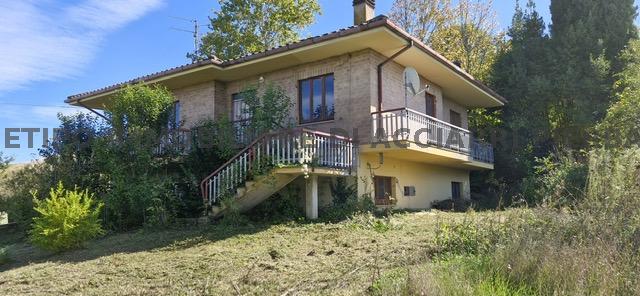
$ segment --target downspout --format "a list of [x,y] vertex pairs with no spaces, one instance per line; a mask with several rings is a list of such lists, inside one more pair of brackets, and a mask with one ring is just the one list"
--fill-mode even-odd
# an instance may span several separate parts
[[102,118],[108,122],[112,122],[107,117],[91,108],[85,105],[79,100],[77,100],[76,103],[82,107],[88,110]]
[[377,95],[378,99],[377,112],[381,112],[382,110],[383,93],[382,82],[382,74],[383,66],[385,65],[399,56],[408,50],[414,45],[414,41],[411,39],[407,39],[408,42],[407,46],[397,52],[378,65],[377,70],[378,87],[377,91],[378,93]]

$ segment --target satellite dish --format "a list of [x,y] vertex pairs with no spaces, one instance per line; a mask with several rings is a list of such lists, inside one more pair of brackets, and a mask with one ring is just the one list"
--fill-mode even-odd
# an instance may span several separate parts
[[408,104],[408,100],[412,98],[417,95],[421,91],[420,78],[417,71],[411,67],[407,67],[404,71],[405,98],[405,108]]
[[415,69],[411,67],[407,67],[404,71],[404,80],[406,96],[410,98],[414,96],[419,92],[421,88],[419,75]]

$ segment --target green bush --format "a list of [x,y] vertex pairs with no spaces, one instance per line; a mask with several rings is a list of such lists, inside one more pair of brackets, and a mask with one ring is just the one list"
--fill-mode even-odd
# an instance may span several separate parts
[[323,220],[333,222],[340,221],[351,217],[359,213],[363,213],[374,212],[376,208],[370,196],[367,193],[358,198],[356,184],[349,184],[345,178],[337,178],[331,187],[332,197],[332,205],[321,209],[320,215]]
[[266,200],[247,213],[247,216],[258,222],[263,222],[274,223],[290,221],[304,219],[305,213],[300,205],[301,197],[304,194],[299,187],[293,186],[286,186],[284,189],[270,197]]
[[546,204],[559,207],[563,206],[572,205],[583,198],[585,193],[588,172],[588,168],[576,153],[568,152],[560,152],[558,154],[544,158],[538,160],[538,164],[533,182],[528,182],[529,186],[535,186],[534,190],[525,188],[524,192],[533,192],[535,195],[533,202],[540,204]]
[[488,250],[499,240],[502,239],[501,235],[505,231],[500,223],[473,218],[467,219],[460,223],[456,222],[449,223],[447,222],[439,224],[436,233],[435,242],[436,250],[439,254],[447,256],[452,255],[479,254]]
[[6,264],[10,262],[10,257],[9,252],[7,247],[0,247],[0,266]]
[[[32,221],[32,218],[37,214],[34,210],[34,198],[31,193],[35,190],[39,192],[42,190],[47,191],[52,186],[47,186],[50,182],[49,171],[44,163],[35,163],[20,168],[11,173],[7,173],[0,182],[0,211],[8,213],[10,221],[18,224],[19,229],[23,230],[28,228]],[[45,198],[39,196],[38,199]]]
[[35,210],[40,214],[33,219],[33,224],[30,233],[32,243],[47,250],[60,251],[80,247],[84,242],[104,234],[99,217],[102,204],[95,204],[93,195],[86,191],[79,191],[77,188],[73,190],[66,190],[60,182],[56,188],[51,188],[49,198],[41,201],[35,201]]

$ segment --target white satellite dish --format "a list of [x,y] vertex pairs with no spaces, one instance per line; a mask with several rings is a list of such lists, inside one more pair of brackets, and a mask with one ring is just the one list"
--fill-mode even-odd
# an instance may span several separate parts
[[411,67],[407,67],[404,71],[405,98],[405,108],[408,104],[408,100],[412,98],[422,91],[420,83],[420,78],[417,71]]
[[416,95],[420,90],[421,89],[420,80],[418,73],[415,69],[411,67],[407,67],[404,71],[404,78],[405,90],[408,97],[412,97]]

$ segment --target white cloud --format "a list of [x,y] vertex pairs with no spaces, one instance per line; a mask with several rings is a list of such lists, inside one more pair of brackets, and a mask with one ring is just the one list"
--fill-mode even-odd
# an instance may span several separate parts
[[64,6],[60,1],[47,0],[41,1],[22,0],[18,1],[0,1],[0,93],[22,87],[31,82],[59,79],[79,74],[91,60],[102,39],[108,34],[160,7],[164,0],[85,0],[73,5]]
[[57,116],[59,112],[65,115],[70,115],[78,113],[84,113],[88,114],[91,112],[83,108],[60,106],[26,106],[8,105],[2,107],[2,112],[0,112],[0,131],[7,127],[29,127],[27,128],[36,127],[40,128],[47,127],[56,127],[59,123]]

